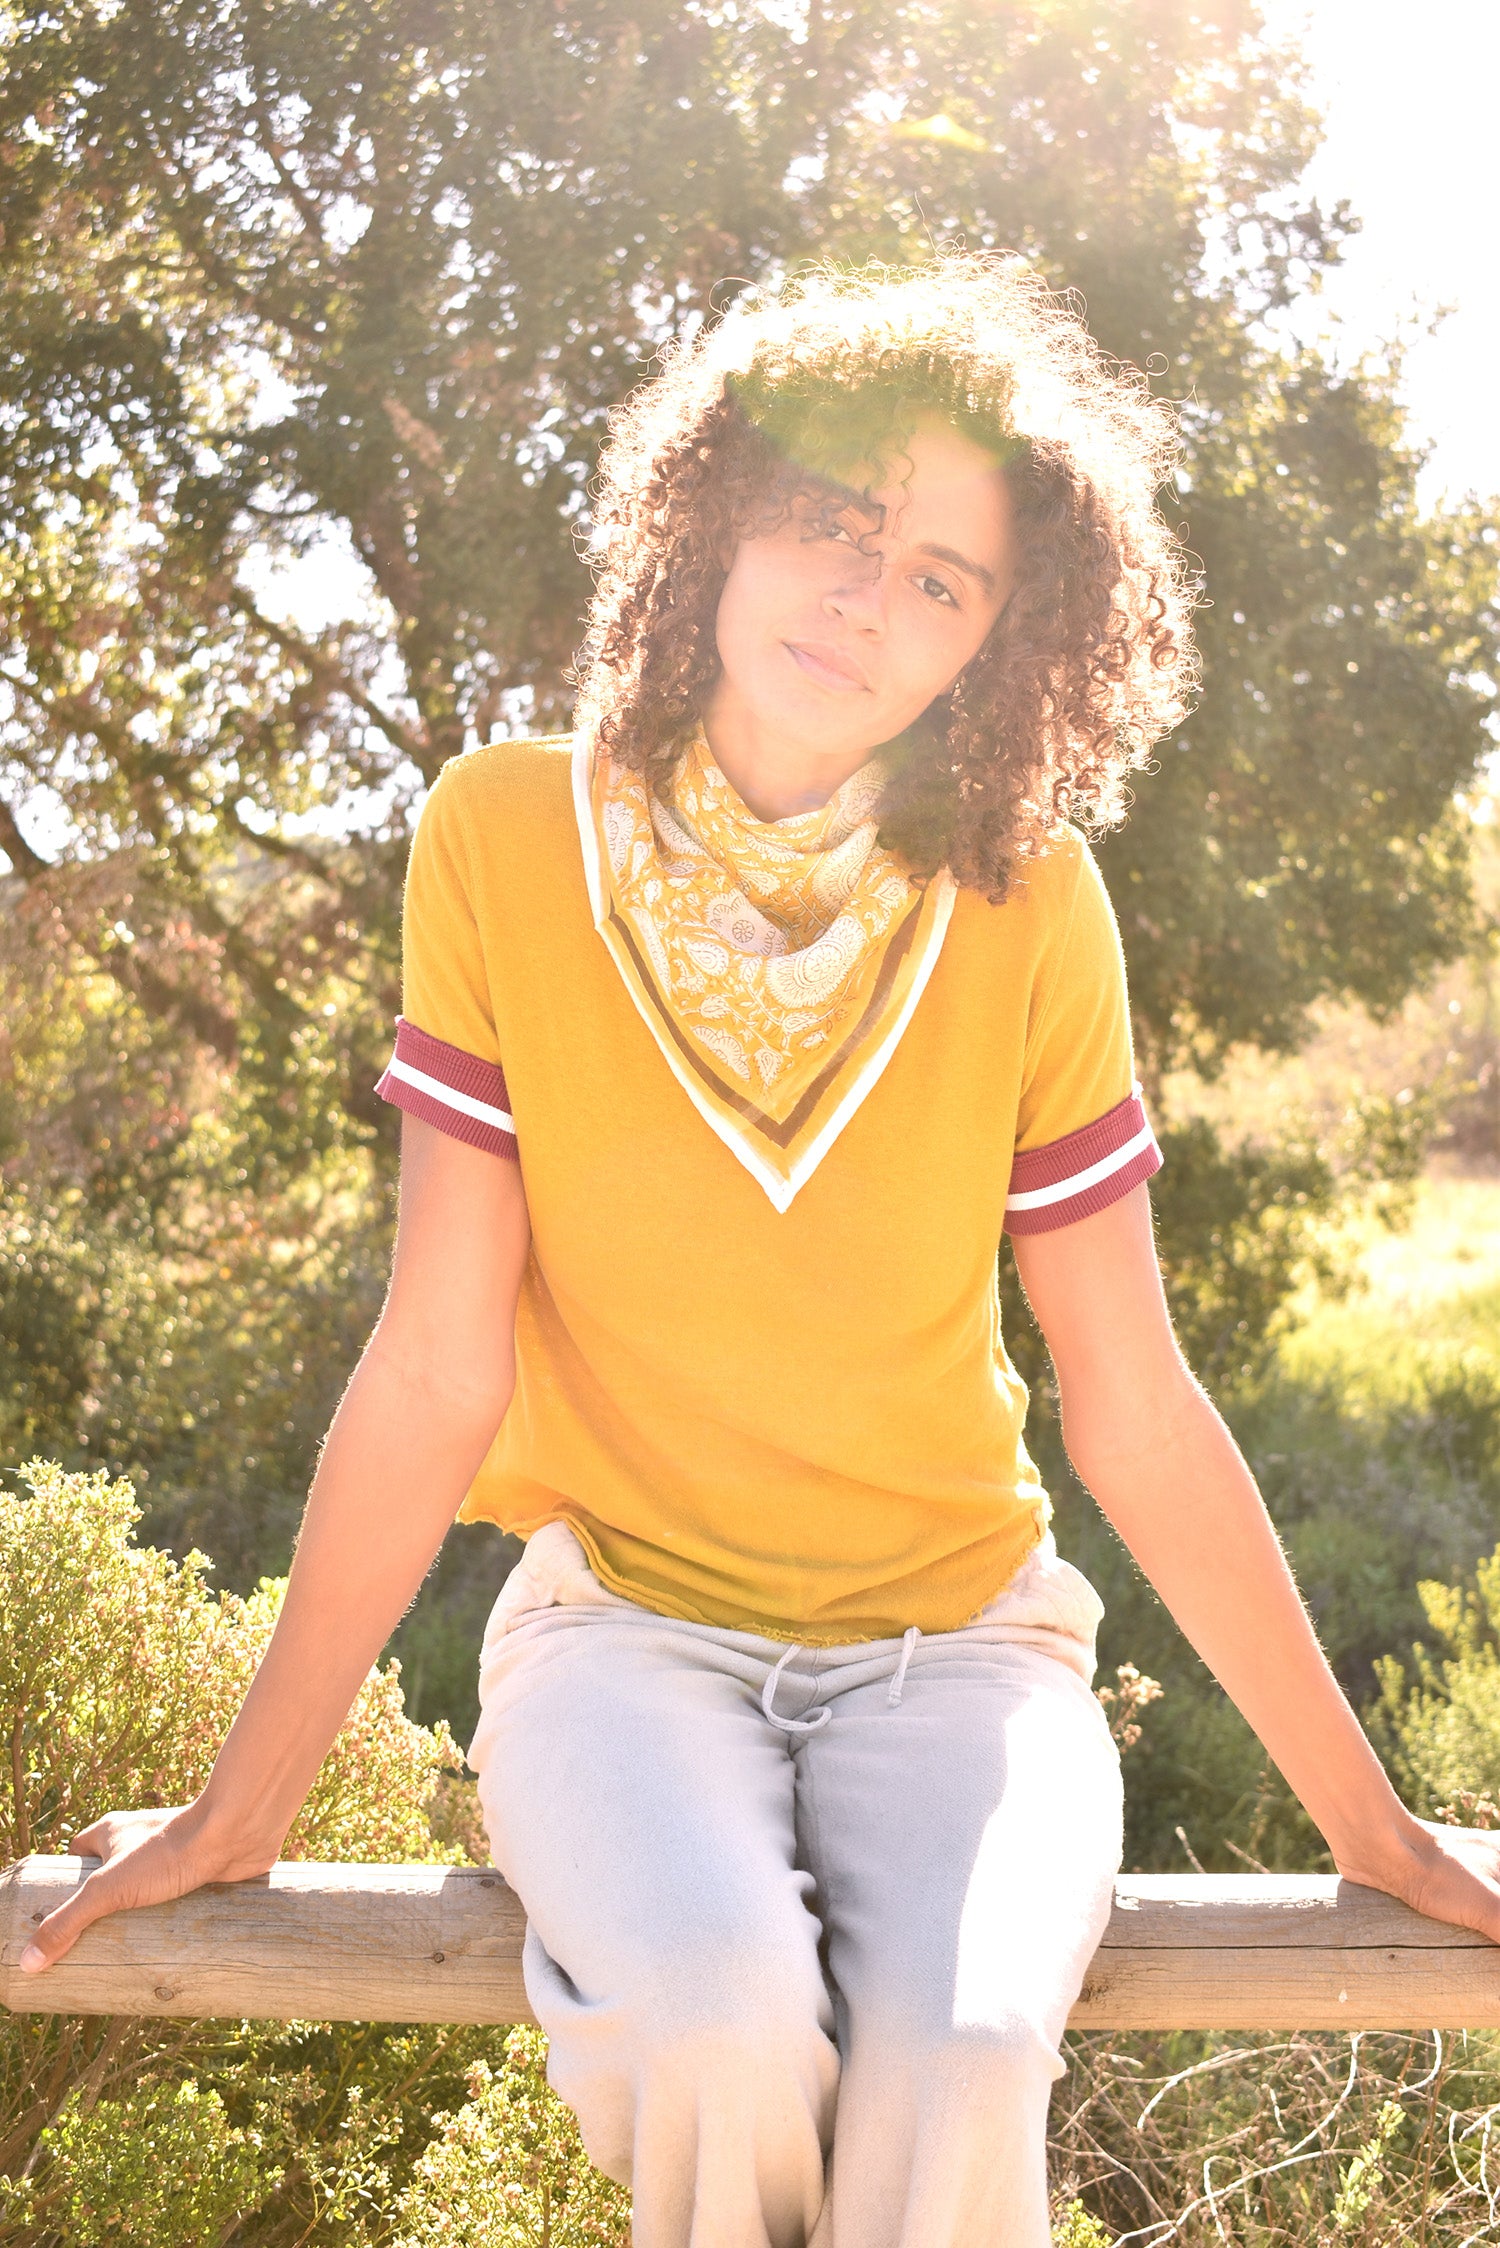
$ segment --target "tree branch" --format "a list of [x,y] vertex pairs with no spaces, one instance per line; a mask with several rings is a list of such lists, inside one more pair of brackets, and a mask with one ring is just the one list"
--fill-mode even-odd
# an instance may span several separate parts
[[425,738],[397,717],[383,709],[349,673],[340,660],[325,647],[309,641],[291,627],[268,617],[237,588],[237,593],[250,619],[290,656],[304,664],[322,684],[333,686],[367,717],[428,777],[432,749]]
[[[264,150],[269,156],[283,187],[298,213],[320,256],[327,255],[323,237],[321,213],[306,189],[291,169],[267,112],[263,95],[257,92],[253,104],[254,114],[262,129]],[[252,138],[251,147],[258,145]]]
[[147,1012],[165,1020],[179,1022],[226,1061],[235,1060],[239,1036],[236,1022],[218,1010],[208,998],[169,981],[125,945],[96,954],[100,964],[120,987],[139,1002]]
[[299,868],[311,877],[326,884],[343,896],[346,888],[332,869],[314,852],[274,831],[262,831],[252,827],[232,804],[224,803],[221,815],[249,844]]
[[179,238],[195,260],[202,275],[235,298],[260,321],[273,321],[299,340],[323,352],[329,348],[329,337],[314,324],[296,319],[283,312],[271,315],[242,275],[218,251],[193,205],[200,199],[180,182],[175,167],[152,133],[148,139],[154,167]]
[[12,807],[0,798],[0,847],[9,858],[16,875],[28,882],[51,870],[51,863],[34,850],[21,833]]

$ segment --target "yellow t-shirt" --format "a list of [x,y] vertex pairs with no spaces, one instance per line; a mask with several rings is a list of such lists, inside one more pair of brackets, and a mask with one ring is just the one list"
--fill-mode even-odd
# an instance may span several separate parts
[[997,1593],[1044,1531],[1050,1505],[1021,1439],[1027,1397],[1001,1342],[996,1263],[1000,1234],[1066,1225],[1124,1194],[1160,1165],[1134,1082],[1123,959],[1108,896],[1082,837],[1067,829],[1000,908],[961,890],[937,965],[885,1071],[784,1213],[704,1122],[664,1062],[591,919],[564,741],[517,741],[474,750],[446,766],[419,820],[406,891],[403,1021],[381,1090],[389,1100],[521,1167],[534,1240],[517,1313],[517,1392],[461,1514],[528,1535],[553,1518],[569,1522],[606,1586],[669,1615],[814,1644],[958,1627]]

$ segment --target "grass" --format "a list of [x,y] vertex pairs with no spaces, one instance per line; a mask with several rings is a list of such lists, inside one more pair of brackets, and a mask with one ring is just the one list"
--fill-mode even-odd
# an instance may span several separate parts
[[1071,2039],[1070,2071],[1054,2098],[1050,2143],[1058,2205],[1081,2204],[1098,2230],[1077,2236],[1094,2248],[1367,2248],[1474,2248],[1500,2240],[1500,2171],[1494,2145],[1500,2113],[1500,2039],[1433,2032],[1422,2035],[1177,2035]]
[[1310,1293],[1299,1306],[1300,1318],[1279,1349],[1280,1368],[1289,1379],[1306,1381],[1338,1376],[1361,1394],[1400,1396],[1411,1373],[1434,1351],[1470,1351],[1500,1374],[1500,1171],[1478,1174],[1443,1162],[1433,1166],[1416,1188],[1409,1224],[1396,1231],[1366,1217],[1343,1229],[1342,1242],[1352,1257],[1351,1290],[1342,1298]]

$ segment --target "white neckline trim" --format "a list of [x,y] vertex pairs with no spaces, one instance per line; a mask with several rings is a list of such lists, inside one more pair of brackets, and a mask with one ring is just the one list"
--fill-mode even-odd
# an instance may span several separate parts
[[[886,1069],[928,983],[943,947],[957,895],[957,884],[946,866],[934,877],[930,888],[937,893],[933,929],[900,1011],[821,1130],[784,1175],[706,1102],[692,1073],[662,1029],[644,996],[622,972],[606,937],[606,946],[629,996],[663,1058],[703,1120],[766,1193],[778,1213],[784,1213]],[[602,933],[609,916],[610,903],[592,808],[592,749],[586,737],[580,733],[572,751],[572,787],[588,896],[596,930]]]

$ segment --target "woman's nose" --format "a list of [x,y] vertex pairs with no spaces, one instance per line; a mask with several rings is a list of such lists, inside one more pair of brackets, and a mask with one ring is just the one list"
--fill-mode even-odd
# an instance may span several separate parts
[[879,557],[854,557],[855,566],[842,573],[837,583],[825,594],[824,605],[830,612],[857,629],[879,630],[884,628],[886,613],[886,589],[883,565]]

